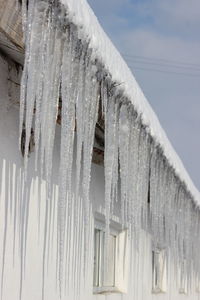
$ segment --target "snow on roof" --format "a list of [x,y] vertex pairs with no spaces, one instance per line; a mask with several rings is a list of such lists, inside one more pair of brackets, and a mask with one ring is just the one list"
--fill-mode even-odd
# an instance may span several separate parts
[[93,55],[104,65],[106,69],[111,75],[114,82],[120,83],[120,88],[123,88],[125,96],[131,101],[135,109],[141,116],[143,124],[148,128],[150,134],[158,145],[163,149],[163,152],[169,163],[174,169],[176,174],[185,185],[192,196],[197,205],[200,205],[200,196],[199,192],[194,185],[190,177],[185,169],[181,160],[173,148],[160,124],[158,119],[153,110],[149,104],[142,91],[135,79],[131,71],[119,53],[103,30],[91,8],[85,0],[60,0],[66,6],[71,22],[78,26],[81,38],[90,41],[90,46],[93,50]]

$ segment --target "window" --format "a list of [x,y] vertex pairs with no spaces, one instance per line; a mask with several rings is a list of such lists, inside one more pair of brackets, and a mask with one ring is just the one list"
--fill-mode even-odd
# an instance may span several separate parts
[[93,279],[94,293],[126,292],[127,284],[127,272],[128,254],[127,235],[127,231],[121,231],[111,230],[108,240],[107,251],[107,258],[105,252],[105,230],[97,228],[95,228],[94,233],[94,272]]
[[105,261],[106,257],[105,256],[105,251],[104,247],[105,243],[105,234],[106,233],[101,230],[97,229],[95,229],[95,233],[94,254],[94,286],[99,287],[103,286],[106,287],[114,287],[115,285],[115,267],[116,245],[116,236],[111,234],[109,235],[108,244],[108,255],[109,259],[107,259],[107,264]]
[[198,279],[197,281],[196,292],[199,293],[200,293],[200,280]]
[[157,249],[152,252],[152,281],[153,279],[152,286],[152,292],[155,293],[162,293],[166,292],[167,280],[167,269],[166,271],[167,266],[167,262],[166,253],[165,249],[159,250],[161,249]]
[[180,284],[179,293],[183,294],[187,294],[187,284],[188,286],[187,277],[187,261],[184,259],[181,264],[179,272],[179,280]]

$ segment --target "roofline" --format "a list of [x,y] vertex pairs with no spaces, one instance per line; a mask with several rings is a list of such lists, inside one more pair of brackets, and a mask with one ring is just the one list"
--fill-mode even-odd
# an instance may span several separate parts
[[73,24],[77,27],[80,40],[87,42],[92,50],[92,55],[93,59],[98,61],[109,75],[112,81],[123,96],[128,99],[141,119],[143,125],[147,133],[151,136],[155,143],[160,149],[169,164],[173,169],[175,174],[185,187],[186,191],[190,194],[197,206],[200,206],[200,196],[199,192],[193,183],[182,162],[178,155],[171,144],[158,119],[129,68],[117,49],[115,47],[102,28],[92,10],[86,0],[59,0],[65,7],[69,15],[68,17]]

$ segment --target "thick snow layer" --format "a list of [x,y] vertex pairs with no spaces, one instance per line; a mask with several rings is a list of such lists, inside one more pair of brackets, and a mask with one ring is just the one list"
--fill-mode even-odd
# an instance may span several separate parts
[[164,153],[170,164],[175,170],[176,174],[179,176],[180,180],[184,182],[188,190],[193,197],[197,205],[200,205],[200,197],[199,192],[194,185],[183,165],[179,157],[173,148],[160,124],[158,119],[145,97],[129,68],[122,58],[120,54],[116,49],[101,27],[96,17],[88,4],[85,0],[60,0],[67,8],[72,22],[80,27],[80,33],[84,39],[90,40],[90,47],[93,48],[96,56],[104,65],[107,70],[112,76],[113,81],[120,83],[120,88],[124,87],[124,93],[133,104],[136,110],[142,117],[143,124],[147,126],[151,135],[154,139],[161,147],[163,149]]

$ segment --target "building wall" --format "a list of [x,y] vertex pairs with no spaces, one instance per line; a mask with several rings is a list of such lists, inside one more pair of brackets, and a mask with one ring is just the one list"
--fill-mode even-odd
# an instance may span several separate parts
[[[51,235],[47,237],[47,243],[48,249],[44,254],[44,242],[45,214],[47,205],[46,200],[46,184],[44,179],[40,179],[37,172],[34,171],[34,153],[30,153],[30,162],[29,166],[28,179],[26,183],[27,191],[26,203],[24,203],[24,209],[19,207],[20,200],[23,192],[22,186],[24,170],[23,165],[23,159],[18,147],[19,109],[19,89],[20,73],[12,62],[8,63],[3,57],[0,57],[0,161],[0,270],[2,277],[0,289],[2,295],[2,299],[9,300],[19,299],[20,291],[20,274],[23,274],[22,283],[23,281],[22,300],[38,300],[42,298],[43,274],[45,268],[45,278],[44,289],[45,299],[50,300],[55,300],[59,299],[59,295],[58,288],[55,284],[56,272],[56,252],[57,248],[56,231],[56,203],[58,196],[58,173],[59,151],[59,125],[57,129],[54,153],[54,159],[52,189],[52,203],[50,224],[51,230]],[[133,254],[134,260],[128,262],[132,267],[132,271],[129,277],[129,283],[128,294],[120,294],[93,295],[92,290],[93,264],[93,258],[92,249],[88,249],[91,256],[89,268],[89,276],[87,282],[87,296],[81,296],[80,299],[85,300],[93,299],[98,300],[159,300],[200,299],[199,295],[195,290],[195,283],[192,288],[192,292],[187,295],[183,295],[179,294],[175,279],[173,275],[173,264],[169,263],[169,268],[167,290],[166,294],[154,294],[151,292],[152,288],[152,262],[151,237],[146,233],[141,231],[141,237],[139,246],[137,251]],[[93,211],[102,211],[104,195],[104,182],[103,167],[92,164],[91,187],[91,198],[93,201]],[[26,265],[25,271],[21,272],[20,257],[24,255],[20,250],[19,241],[22,240],[19,234],[22,222],[26,223],[26,219],[28,224],[27,229],[26,256]],[[73,295],[62,298],[68,300],[73,300]],[[44,255],[48,264],[43,267]],[[115,207],[116,215],[119,211],[119,207]],[[93,241],[88,245],[93,246]]]

